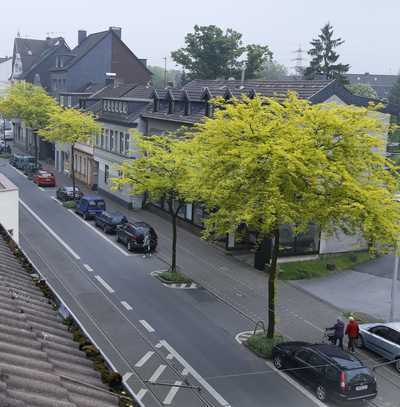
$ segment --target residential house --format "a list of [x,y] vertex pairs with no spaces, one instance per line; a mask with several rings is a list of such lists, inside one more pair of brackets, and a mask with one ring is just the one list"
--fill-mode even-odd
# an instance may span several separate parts
[[[141,207],[141,198],[132,196],[128,188],[116,190],[112,188],[111,178],[120,176],[118,167],[124,160],[136,158],[137,154],[130,132],[133,128],[144,133],[144,130],[141,126],[140,115],[147,110],[152,103],[151,97],[153,90],[150,86],[125,84],[118,87],[107,88],[93,97],[84,100],[87,110],[95,113],[101,126],[101,133],[96,136],[93,142],[93,157],[88,154],[84,158],[81,153],[77,152],[75,158],[77,177],[83,176],[97,186],[98,190],[112,197],[127,207]],[[90,173],[91,179],[87,178]]]
[[14,241],[18,244],[19,242],[19,209],[18,205],[19,201],[19,191],[17,187],[4,175],[0,172],[0,223],[7,231],[12,237]]
[[0,57],[0,96],[4,95],[6,90],[9,85],[9,81],[12,71],[12,57]]
[[[11,81],[24,81],[36,84],[42,86],[45,90],[50,91],[51,87],[50,74],[50,69],[54,67],[57,61],[71,51],[62,37],[52,38],[48,37],[44,40],[41,40],[17,37],[14,41],[14,45],[12,61]],[[34,135],[31,129],[27,128],[17,118],[14,122],[14,140],[17,147],[33,154],[35,150],[35,146]],[[44,140],[39,139],[38,144],[38,152],[40,160],[54,157],[54,145]]]
[[[122,40],[121,36],[122,34],[121,28],[117,27],[110,27],[108,30],[88,35],[83,29],[78,32],[78,45],[63,57],[58,59],[56,64],[51,68],[51,93],[57,97],[61,94],[79,92],[79,90],[89,85],[96,84],[105,84],[106,73],[114,73],[120,82],[125,83],[147,84],[151,78],[151,73],[146,66],[146,60],[137,57]],[[78,98],[71,101],[72,106],[77,103]]]
[[[354,95],[350,92],[337,81],[319,80],[268,81],[262,80],[250,80],[243,82],[235,80],[194,80],[181,89],[171,89],[153,90],[153,104],[149,110],[142,114],[143,127],[145,135],[160,134],[178,129],[183,126],[191,126],[207,117],[212,117],[212,107],[210,100],[216,97],[222,97],[226,99],[246,95],[250,98],[257,94],[281,99],[285,97],[289,91],[295,91],[300,98],[308,100],[312,103],[321,103],[332,102],[362,106],[367,106],[371,100]],[[332,238],[327,238],[322,235],[316,226],[310,226],[309,230],[300,236],[296,236],[289,225],[282,227],[281,234],[281,254],[288,255],[328,253],[350,250],[365,245],[363,241],[356,237],[339,236]],[[201,228],[206,214],[202,203],[188,203],[179,213],[180,220],[193,227]],[[227,248],[248,247],[255,243],[256,235],[244,227],[240,234],[240,239],[233,234],[224,238]],[[399,108],[387,105],[378,114],[385,124],[389,124],[390,114],[399,114]],[[162,200],[152,203],[161,211],[166,210],[166,203]]]
[[345,74],[346,78],[350,84],[367,84],[371,86],[375,91],[379,99],[388,100],[392,88],[399,77],[396,75],[392,75],[372,74],[367,72],[363,74]]

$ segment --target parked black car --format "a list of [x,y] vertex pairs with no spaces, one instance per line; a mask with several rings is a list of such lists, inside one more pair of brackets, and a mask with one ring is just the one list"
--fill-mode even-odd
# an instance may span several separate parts
[[150,245],[151,251],[155,250],[157,246],[157,235],[155,231],[151,226],[144,222],[136,222],[134,223],[126,223],[118,227],[116,233],[116,237],[118,242],[124,243],[127,247],[129,251],[140,250],[144,248],[143,244],[145,235],[149,233],[150,235]]
[[118,212],[113,212],[103,211],[103,212],[95,216],[95,225],[103,229],[105,233],[115,233],[118,226],[122,226],[124,224],[128,222],[127,218],[122,214]]
[[326,344],[312,344],[305,342],[287,342],[275,346],[272,353],[273,363],[277,369],[285,369],[302,381],[313,388],[317,397],[320,401],[324,401],[328,398],[346,402],[351,401],[369,400],[375,398],[377,394],[377,385],[374,375],[370,369],[364,365],[362,361],[355,356],[342,350],[337,346]]
[[[73,187],[69,186],[63,186],[59,188],[58,188],[56,192],[56,198],[62,202],[69,201],[73,200]],[[75,199],[78,200],[83,196],[83,194],[80,190],[79,187],[75,187]]]

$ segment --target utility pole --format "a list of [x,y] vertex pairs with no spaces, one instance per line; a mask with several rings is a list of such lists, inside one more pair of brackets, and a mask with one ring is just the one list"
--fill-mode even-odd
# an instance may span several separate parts
[[304,59],[303,55],[305,51],[302,48],[300,44],[299,47],[294,51],[292,52],[296,54],[296,57],[293,59],[291,60],[295,62],[295,66],[293,66],[293,68],[295,71],[296,76],[302,77],[305,68],[304,67]]
[[167,84],[167,57],[162,58],[164,59],[164,88],[166,88]]

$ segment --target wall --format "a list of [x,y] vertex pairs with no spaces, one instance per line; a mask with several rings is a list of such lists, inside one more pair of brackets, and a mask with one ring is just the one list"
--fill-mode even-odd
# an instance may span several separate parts
[[4,175],[0,173],[0,224],[11,233],[16,243],[19,244],[19,195],[18,188],[9,180]]
[[105,75],[107,72],[111,72],[111,56],[112,50],[111,37],[111,33],[108,35],[81,59],[68,69],[67,84],[67,91],[74,91],[86,85],[90,82],[95,83],[103,83],[105,80]]
[[334,235],[330,236],[323,234],[321,235],[320,246],[320,254],[335,253],[364,250],[369,249],[366,241],[359,236],[350,236],[345,234],[341,231],[337,231]]
[[136,83],[146,85],[151,79],[151,74],[145,67],[142,62],[140,62],[120,40],[113,35],[112,42],[112,59],[111,72],[115,73],[117,74],[117,78],[122,80],[126,83]]

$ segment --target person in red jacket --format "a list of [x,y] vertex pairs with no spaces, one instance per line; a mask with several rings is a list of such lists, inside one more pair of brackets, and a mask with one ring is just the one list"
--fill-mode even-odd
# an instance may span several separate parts
[[355,351],[355,342],[359,335],[359,327],[357,321],[351,316],[350,315],[349,320],[345,332],[348,337],[348,349],[349,351],[354,353]]

